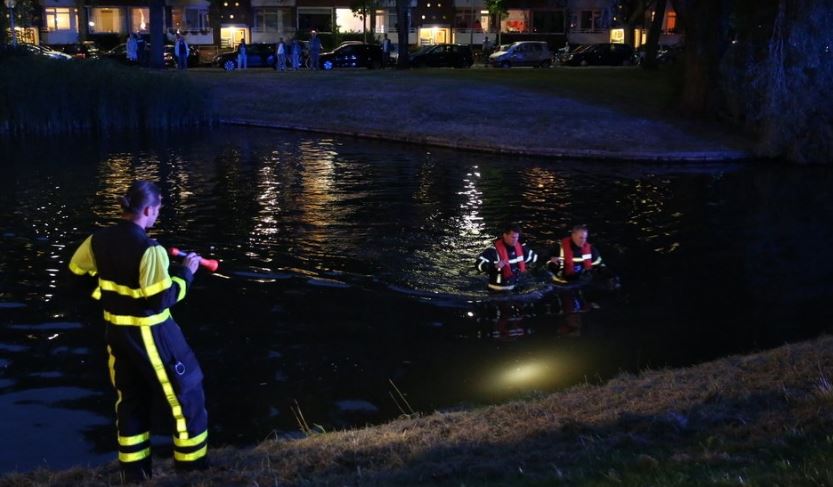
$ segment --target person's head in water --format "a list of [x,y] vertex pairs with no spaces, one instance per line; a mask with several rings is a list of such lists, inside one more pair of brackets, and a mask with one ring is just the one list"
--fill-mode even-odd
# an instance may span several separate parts
[[150,228],[154,225],[158,217],[162,201],[160,188],[153,182],[144,180],[134,181],[124,196],[119,197],[119,201],[125,219],[132,221],[145,229]]
[[576,246],[581,247],[587,242],[588,234],[588,229],[587,225],[583,224],[574,225],[571,231],[571,240]]
[[504,243],[508,246],[514,246],[518,241],[520,236],[521,230],[519,225],[513,223],[505,226],[503,230],[502,237]]

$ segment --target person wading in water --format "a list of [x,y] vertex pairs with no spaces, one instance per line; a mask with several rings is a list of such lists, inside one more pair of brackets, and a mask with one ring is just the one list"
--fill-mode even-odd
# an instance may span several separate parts
[[161,397],[174,422],[173,445],[174,464],[177,470],[201,470],[207,467],[207,415],[202,381],[203,373],[195,356],[170,312],[170,308],[185,297],[201,259],[194,253],[186,254],[182,265],[170,265],[166,250],[145,233],[157,220],[162,201],[159,187],[150,181],[136,181],[120,200],[123,215],[121,222],[99,231],[85,239],[72,256],[69,267],[74,274],[97,276],[98,286],[92,296],[100,300],[103,308],[110,378],[117,395],[116,405],[118,456],[124,482],[134,482],[152,478],[150,433],[152,404],[155,397]]

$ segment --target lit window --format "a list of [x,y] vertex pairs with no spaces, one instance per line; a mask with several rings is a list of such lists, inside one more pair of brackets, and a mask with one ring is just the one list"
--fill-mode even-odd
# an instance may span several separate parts
[[48,31],[71,30],[70,17],[70,8],[49,8],[44,9],[46,20],[46,27]]

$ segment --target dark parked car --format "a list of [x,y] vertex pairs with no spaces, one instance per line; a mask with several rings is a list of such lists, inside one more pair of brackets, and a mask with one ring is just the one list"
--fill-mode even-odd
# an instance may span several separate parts
[[94,41],[85,41],[81,43],[70,44],[63,47],[62,51],[67,54],[78,60],[91,59],[98,59],[100,55],[100,50]]
[[636,58],[633,48],[629,45],[625,44],[603,43],[599,44],[592,44],[578,49],[568,55],[564,64],[572,66],[605,65],[609,65],[614,66],[635,64]]
[[440,44],[431,46],[425,46],[419,49],[412,54],[410,60],[411,66],[416,67],[428,66],[429,67],[443,67],[466,68],[471,67],[473,63],[473,55],[470,47],[454,44]]
[[62,52],[52,50],[46,47],[39,45],[27,43],[20,43],[15,46],[9,44],[0,46],[1,54],[11,56],[36,56],[59,60],[70,60],[72,57]]
[[[677,60],[681,59],[684,53],[684,46],[680,44],[672,45],[666,45],[660,44],[658,47],[656,60],[658,64],[673,64],[677,62]],[[637,49],[637,61],[640,65],[644,61],[646,54],[645,44]]]
[[[187,65],[190,67],[200,66],[200,55],[198,46],[188,44],[189,53],[187,60]],[[164,57],[166,66],[174,67],[177,65],[174,54],[174,44],[166,44],[164,47]]]
[[[247,68],[268,67],[274,67],[276,63],[276,48],[275,44],[269,43],[255,43],[246,45]],[[239,45],[232,51],[220,54],[215,57],[212,63],[212,65],[221,67],[228,72],[237,69]]]
[[[144,59],[146,61],[150,55],[150,45],[146,45],[144,56],[139,53],[139,58],[140,62],[132,62],[128,61],[126,43],[121,43],[110,50],[100,54],[100,58],[105,59],[109,59],[120,63],[133,65],[138,64]],[[173,53],[175,47],[171,44],[167,44],[163,46],[163,53],[164,65],[167,67],[176,67],[176,62]],[[199,53],[199,47],[190,45],[189,46],[188,66],[198,66],[200,62]]]
[[362,67],[372,69],[377,69],[382,67],[382,48],[378,45],[365,44],[348,44],[337,47],[334,51],[325,52],[320,55],[319,64],[323,70],[332,70],[333,68],[350,67]]

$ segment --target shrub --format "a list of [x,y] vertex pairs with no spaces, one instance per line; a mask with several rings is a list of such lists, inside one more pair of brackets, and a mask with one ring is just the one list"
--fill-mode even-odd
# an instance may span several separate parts
[[114,131],[172,129],[209,123],[211,119],[210,103],[182,73],[158,72],[119,65],[109,61],[90,61],[82,62],[55,60],[34,56],[6,55],[0,61],[4,67],[0,72],[0,135],[42,135],[88,133],[106,133]]

